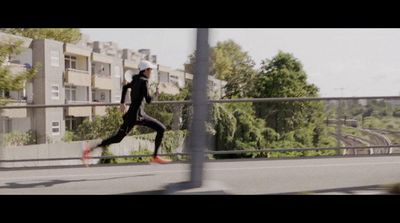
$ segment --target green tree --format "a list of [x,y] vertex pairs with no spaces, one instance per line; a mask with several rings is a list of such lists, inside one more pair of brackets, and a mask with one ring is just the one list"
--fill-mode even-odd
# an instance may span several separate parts
[[51,39],[56,40],[62,42],[70,43],[74,43],[78,42],[81,38],[81,36],[80,29],[72,28],[0,28],[0,31],[7,33],[13,34],[14,35],[18,35],[34,39]]
[[[208,131],[215,136],[215,150],[255,150],[265,148],[298,148],[318,146],[331,146],[335,143],[328,135],[324,122],[324,103],[318,102],[282,102],[278,103],[249,103],[217,104],[213,105],[212,114],[212,129]],[[270,60],[263,61],[263,66],[258,74],[253,70],[253,62],[247,54],[242,52],[240,47],[232,41],[224,41],[211,49],[212,54],[210,58],[212,66],[211,73],[228,82],[226,89],[228,98],[247,97],[318,97],[318,88],[314,85],[307,83],[307,76],[300,62],[290,54],[279,52],[277,56]],[[216,155],[215,158],[236,157],[273,156],[285,156],[322,155],[328,153],[316,151],[312,152],[269,153],[229,155]],[[191,73],[195,59],[194,54],[189,57],[189,62],[186,66],[186,71]]]
[[[313,97],[318,96],[318,89],[315,85],[307,83],[307,76],[300,61],[288,53],[280,52],[271,60],[263,60],[261,70],[255,81],[255,86],[252,93],[253,97],[265,98],[276,97]],[[314,120],[319,118],[323,112],[323,107],[321,103],[317,102],[269,102],[267,103],[255,103],[255,107],[257,115],[264,118],[268,124],[268,126],[272,128],[280,134],[298,129],[306,126]]]
[[[151,116],[158,120],[166,126],[167,130],[171,130],[172,128],[174,115],[175,113],[179,116],[182,116],[187,113],[187,110],[190,109],[188,106],[172,104],[150,104],[145,106],[145,112]],[[190,93],[188,87],[181,89],[179,94],[175,95],[165,94],[167,93],[161,93],[158,97],[157,101],[179,101],[186,100],[190,97]],[[138,128],[141,133],[146,133],[154,131],[148,128],[139,126]],[[185,120],[182,121],[185,122]],[[184,117],[187,118],[189,117]]]
[[83,121],[81,125],[77,129],[74,133],[74,140],[85,140],[100,139],[98,138],[104,139],[109,137],[116,133],[116,132],[122,123],[123,122],[122,118],[122,114],[117,107],[107,107],[106,110],[107,115],[100,117],[102,116],[97,116],[91,121],[87,119]]
[[[213,130],[215,141],[215,150],[231,150],[234,144],[236,128],[237,124],[236,125],[237,120],[232,113],[226,106],[219,104],[215,104],[213,107],[213,116],[212,121],[214,128],[214,132]],[[223,156],[214,156],[217,157],[225,157]]]
[[[265,120],[267,130],[264,134],[269,137],[266,141],[268,147],[275,148],[296,148],[334,145],[328,133],[324,124],[326,117],[324,114],[326,105],[322,102],[304,101],[305,102],[294,101],[292,102],[280,102],[254,103],[254,107],[256,112],[256,116]],[[280,52],[271,60],[264,60],[260,71],[255,80],[255,86],[252,93],[253,97],[265,98],[292,97],[314,97],[318,96],[318,89],[315,85],[307,83],[307,76],[300,61],[289,53]],[[304,155],[305,153],[299,152],[285,154],[290,156],[297,155]],[[323,152],[317,154],[324,154]]]
[[[215,139],[215,150],[255,150],[264,148],[267,144],[266,130],[265,123],[263,119],[256,118],[252,105],[252,103],[236,103],[232,104],[215,104],[213,107],[213,114],[212,122],[214,127],[213,132]],[[250,157],[254,156],[254,153],[245,154],[231,155],[216,155],[215,158],[238,157]]]
[[393,116],[396,117],[400,117],[400,109],[397,109],[393,112]]
[[[37,72],[38,67],[40,66],[36,66],[31,69],[26,69],[25,71],[16,74],[11,71],[5,62],[10,55],[19,54],[21,50],[22,41],[17,41],[10,39],[0,43],[0,92],[17,91],[22,90],[24,86],[26,81],[34,77]],[[0,96],[0,105],[6,104],[9,100]]]
[[[256,73],[254,69],[255,62],[252,59],[247,52],[243,51],[240,45],[231,40],[220,42],[218,42],[216,46],[211,48],[211,53],[210,57],[211,67],[210,74],[215,76],[218,79],[227,81],[227,85],[225,87],[226,93],[225,98],[240,97],[247,97],[250,89],[252,89],[253,81],[251,81],[255,76]],[[189,56],[189,62],[185,66],[185,71],[194,74],[195,53]]]
[[373,116],[376,117],[380,117],[392,115],[394,110],[393,106],[391,104],[387,103],[383,100],[369,100],[367,103],[365,110],[363,112],[363,117]]

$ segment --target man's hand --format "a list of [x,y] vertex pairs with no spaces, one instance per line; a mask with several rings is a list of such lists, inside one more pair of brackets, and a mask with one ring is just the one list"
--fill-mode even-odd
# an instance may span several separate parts
[[120,104],[120,112],[121,110],[122,114],[125,114],[126,110],[126,105],[124,104]]

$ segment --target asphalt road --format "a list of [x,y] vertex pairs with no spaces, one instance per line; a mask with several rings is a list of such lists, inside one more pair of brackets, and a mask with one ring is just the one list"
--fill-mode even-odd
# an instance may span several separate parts
[[[368,188],[376,188],[380,185],[386,185],[400,182],[400,156],[380,156],[378,157],[358,157],[270,160],[263,159],[247,160],[211,161],[205,164],[205,180],[211,182],[218,182],[224,192],[228,194],[300,194],[312,192],[323,194],[328,194],[334,191],[343,191],[350,188],[360,188],[361,192]],[[187,163],[174,163],[165,165],[128,165],[108,166],[74,167],[31,169],[0,169],[0,194],[162,194],[167,185],[188,180],[190,167]],[[364,194],[373,193],[367,190]],[[203,190],[207,193],[207,187]]]

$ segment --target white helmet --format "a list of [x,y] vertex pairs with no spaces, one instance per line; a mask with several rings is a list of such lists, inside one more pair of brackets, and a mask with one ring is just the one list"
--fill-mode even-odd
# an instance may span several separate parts
[[149,68],[156,69],[157,67],[157,66],[146,60],[144,60],[140,62],[139,67],[139,71],[141,71],[145,70]]

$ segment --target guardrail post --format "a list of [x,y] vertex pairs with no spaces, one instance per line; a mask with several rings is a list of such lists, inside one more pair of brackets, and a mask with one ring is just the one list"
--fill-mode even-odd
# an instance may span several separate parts
[[[3,148],[3,123],[2,113],[2,109],[0,109],[0,160],[2,159],[1,154],[2,156],[2,151],[1,151]],[[2,164],[0,161],[0,166],[1,168]]]
[[182,114],[182,105],[180,104],[173,104],[173,117],[172,126],[172,130],[179,130],[181,122]]
[[[337,113],[336,131],[337,136],[337,147],[341,147],[341,143],[340,139],[342,136],[342,119],[341,121],[342,115],[342,110],[343,112],[342,105],[342,100],[338,100]],[[347,150],[343,150],[343,152],[339,151],[341,150],[339,148],[336,153],[340,155],[342,152],[342,155],[346,155]]]

